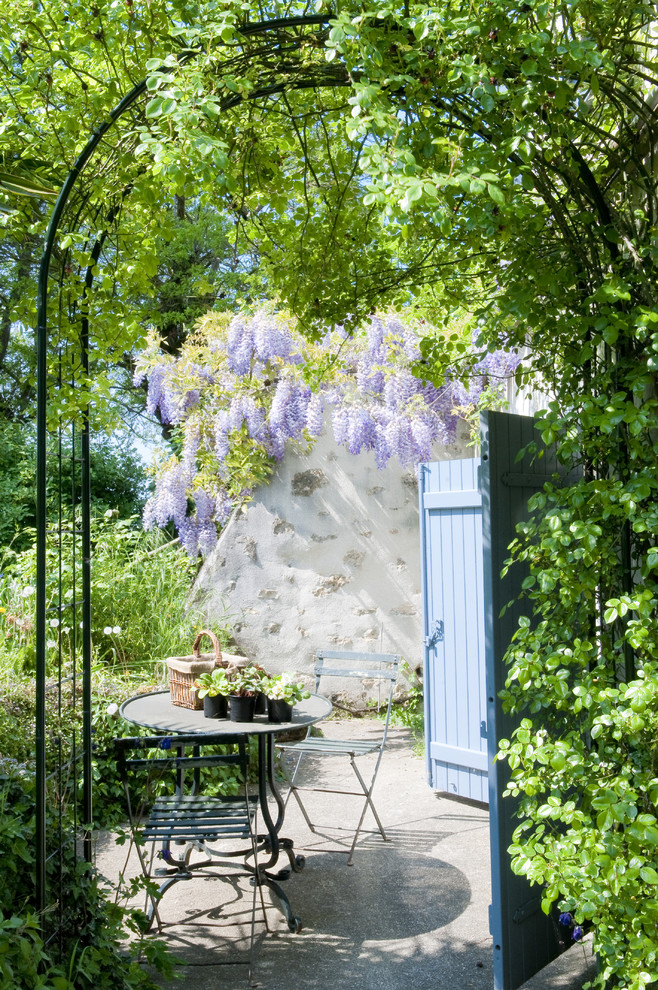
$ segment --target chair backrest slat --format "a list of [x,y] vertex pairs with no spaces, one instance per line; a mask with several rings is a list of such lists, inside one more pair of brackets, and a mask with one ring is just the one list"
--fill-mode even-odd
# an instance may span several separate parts
[[121,761],[123,766],[132,771],[146,768],[151,769],[194,769],[217,766],[241,765],[243,761],[241,754],[218,754],[213,756],[203,757],[186,756],[182,757],[175,756],[170,758],[148,758],[126,759]]
[[331,668],[318,664],[315,670],[325,676],[354,677],[364,679],[379,679],[396,680],[397,676],[397,670],[361,669],[353,669]]
[[316,677],[316,690],[321,678],[328,677],[371,679],[389,680],[392,693],[393,685],[397,678],[401,657],[395,654],[383,654],[356,652],[335,651],[321,649],[317,651],[314,670]]
[[318,658],[342,659],[352,661],[399,663],[401,656],[396,654],[344,651],[338,651],[323,649],[319,649],[316,654]]
[[[249,755],[244,736],[210,733],[165,736],[129,737],[116,738],[114,742],[118,768],[124,775],[142,770],[174,771],[181,780],[181,774],[188,770],[197,772],[203,768],[226,766],[238,766],[246,781],[249,761]],[[131,756],[132,752],[143,754],[145,750],[158,751],[171,751],[171,755]],[[208,747],[221,747],[221,752],[207,752]],[[237,746],[238,751],[226,751],[228,747]],[[189,756],[185,750],[191,750]]]
[[169,748],[165,743],[169,743],[173,746],[205,746],[217,745],[222,746],[239,744],[244,741],[244,737],[238,734],[208,733],[190,733],[186,734],[128,737],[123,737],[113,740],[117,749],[146,749]]
[[[321,649],[316,654],[317,659],[314,670],[316,679],[315,690],[321,692],[321,685],[324,678],[358,678],[362,680],[371,680],[388,683],[386,716],[384,725],[382,747],[386,738],[392,706],[394,689],[402,658],[397,654],[386,654],[340,651]],[[331,666],[327,665],[326,661],[330,662]]]

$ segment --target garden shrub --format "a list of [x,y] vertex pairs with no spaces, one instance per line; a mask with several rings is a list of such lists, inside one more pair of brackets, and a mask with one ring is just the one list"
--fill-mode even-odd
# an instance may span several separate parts
[[136,949],[125,948],[127,930],[139,933],[139,916],[108,901],[89,865],[76,860],[72,853],[47,864],[51,881],[62,885],[64,924],[56,944],[47,944],[32,901],[33,883],[25,884],[26,872],[34,878],[35,865],[34,776],[31,767],[3,757],[0,761],[0,852],[3,862],[3,884],[0,890],[0,967],[1,985],[16,990],[146,990],[156,990],[157,985],[137,961],[137,953],[142,947],[152,965],[169,977],[173,968],[161,944],[154,942]]
[[[0,419],[0,498],[3,508],[0,524],[0,547],[12,547],[16,552],[28,549],[33,540],[33,529],[36,524],[36,432],[32,422],[9,421]],[[90,456],[91,494],[92,511],[99,515],[108,510],[116,511],[121,518],[139,515],[148,496],[148,481],[144,465],[129,440],[103,437],[92,437]],[[72,488],[71,461],[62,462],[62,485],[60,495],[64,504],[70,502]],[[58,518],[59,502],[48,507],[54,521]]]
[[409,729],[414,737],[414,751],[421,756],[424,749],[424,706],[423,683],[418,673],[404,661],[400,667],[407,680],[408,686],[406,697],[401,701],[394,702],[391,715],[391,724]]
[[[158,531],[145,533],[136,519],[119,519],[111,512],[94,520],[92,532],[93,546],[92,591],[92,644],[94,659],[126,672],[146,671],[147,678],[158,670],[162,675],[166,656],[189,654],[197,629],[194,610],[189,606],[189,594],[195,571],[186,553],[164,533]],[[36,658],[34,632],[36,565],[35,547],[19,552],[5,550],[0,577],[0,675],[34,671]],[[76,630],[52,617],[50,624],[49,652],[50,676],[55,673],[60,648],[65,665],[76,643]],[[58,594],[58,567],[55,557],[48,562],[48,596]],[[224,644],[230,638],[230,616],[223,625],[215,624],[214,630]],[[63,577],[65,595],[68,575],[65,570]]]

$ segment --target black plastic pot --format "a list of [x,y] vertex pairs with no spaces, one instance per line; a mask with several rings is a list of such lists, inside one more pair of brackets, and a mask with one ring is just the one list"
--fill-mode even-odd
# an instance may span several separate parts
[[256,697],[255,695],[248,696],[230,695],[229,700],[229,720],[237,722],[248,722],[253,721],[255,711]]
[[266,714],[268,710],[268,699],[266,694],[262,692],[258,692],[256,695],[255,714]]
[[268,720],[273,723],[281,723],[292,721],[293,705],[282,699],[276,699],[268,698]]
[[228,709],[228,697],[221,695],[211,697],[206,695],[203,699],[203,705],[204,715],[206,718],[219,719],[227,717]]

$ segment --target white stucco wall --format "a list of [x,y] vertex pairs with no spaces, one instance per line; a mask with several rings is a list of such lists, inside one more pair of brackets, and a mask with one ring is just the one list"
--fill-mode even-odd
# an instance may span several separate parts
[[[354,456],[336,446],[328,430],[309,453],[288,452],[268,485],[257,490],[252,503],[231,518],[213,554],[206,560],[196,583],[197,601],[201,597],[209,626],[229,613],[235,624],[235,640],[240,652],[259,661],[269,672],[294,671],[309,680],[316,650],[321,647],[362,651],[401,653],[412,668],[421,666],[421,593],[417,479],[414,471],[404,470],[393,460],[383,471],[376,468],[372,452]],[[473,455],[463,441],[451,447],[436,447],[436,460]]]

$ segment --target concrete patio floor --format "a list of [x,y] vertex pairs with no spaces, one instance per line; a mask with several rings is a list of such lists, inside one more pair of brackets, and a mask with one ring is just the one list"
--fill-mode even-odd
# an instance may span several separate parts
[[[303,930],[293,935],[269,897],[268,921],[274,931],[267,934],[258,911],[254,983],[270,990],[291,990],[294,986],[322,990],[435,990],[493,990],[492,943],[488,928],[490,893],[488,815],[485,808],[471,806],[434,794],[426,784],[424,762],[413,754],[409,732],[393,728],[375,788],[375,802],[390,840],[385,844],[377,832],[361,836],[352,867],[347,865],[347,834],[327,829],[311,834],[293,800],[288,806],[283,833],[294,840],[296,852],[306,856],[305,868],[283,882],[295,914],[302,918]],[[164,990],[240,990],[248,985],[246,965],[219,965],[229,960],[244,960],[248,939],[252,891],[248,879],[197,878],[176,884],[163,898],[160,909],[165,939],[181,962],[175,982],[162,982]],[[588,947],[576,946],[526,985],[527,990],[579,990],[593,967]],[[356,798],[311,794],[307,806],[314,821],[354,824],[361,806]],[[116,846],[111,835],[101,834],[97,843],[97,866],[112,883],[125,866],[126,848]],[[368,720],[344,720],[331,722],[331,734],[361,737],[381,728]],[[335,786],[350,785],[347,761],[331,760]],[[127,872],[137,872],[137,861],[133,853]],[[306,772],[312,776],[315,767],[309,759]],[[365,827],[375,827],[369,814]]]

